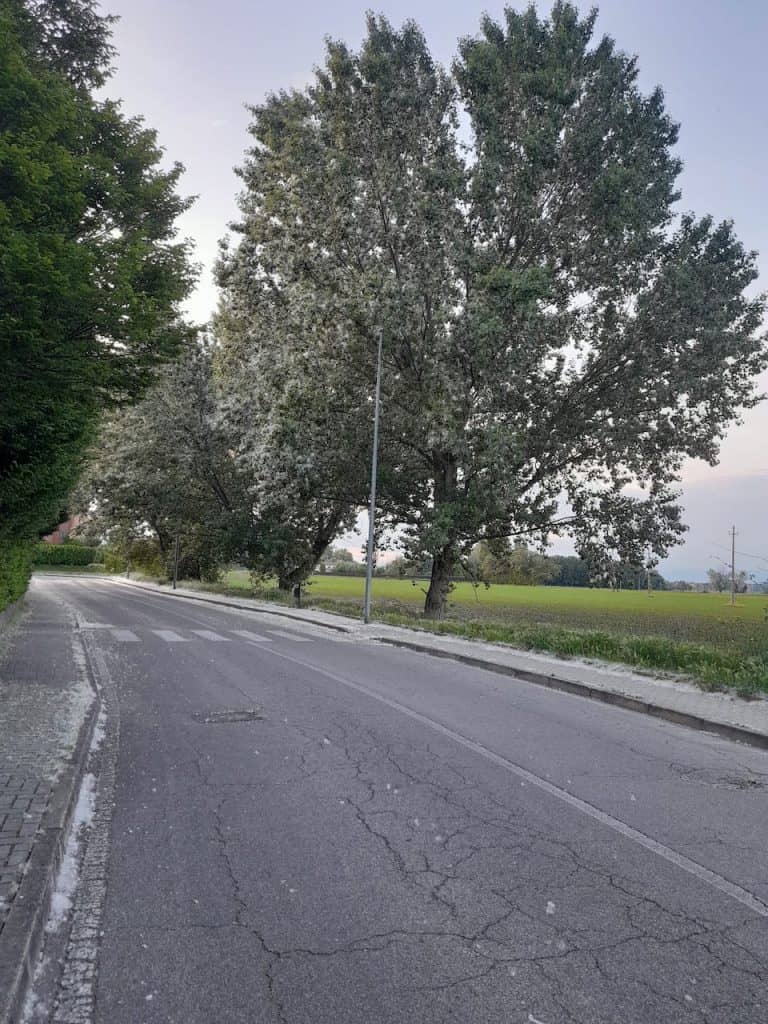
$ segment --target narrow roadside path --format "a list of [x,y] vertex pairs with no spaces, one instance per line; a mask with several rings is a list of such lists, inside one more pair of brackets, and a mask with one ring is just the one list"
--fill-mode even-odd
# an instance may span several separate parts
[[79,779],[80,755],[95,696],[86,672],[72,614],[54,589],[33,586],[24,608],[3,635],[0,662],[0,1021],[15,1019],[27,973],[41,938],[55,866],[63,845],[63,833]]

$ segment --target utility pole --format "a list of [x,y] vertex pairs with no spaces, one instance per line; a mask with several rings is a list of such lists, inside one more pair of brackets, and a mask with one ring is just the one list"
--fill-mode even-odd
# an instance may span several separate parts
[[370,620],[371,596],[374,552],[374,543],[378,446],[382,360],[383,334],[383,329],[379,329],[378,338],[376,382],[375,392],[374,423],[371,468],[371,477],[366,576],[364,603],[364,623],[368,624]]
[[179,555],[179,534],[177,533],[175,537],[174,547],[173,570],[173,575],[172,588],[174,591],[177,587]]
[[733,524],[731,531],[731,567],[730,605],[735,606],[736,579],[735,560],[735,548],[736,528]]

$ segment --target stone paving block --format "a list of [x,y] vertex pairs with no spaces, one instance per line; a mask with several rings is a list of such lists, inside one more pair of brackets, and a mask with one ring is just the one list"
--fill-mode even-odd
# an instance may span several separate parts
[[35,589],[34,581],[27,599],[27,610],[9,638],[10,642],[0,663],[0,936],[50,803],[50,798],[65,766],[71,759],[79,731],[94,696],[73,648],[73,621],[65,606]]

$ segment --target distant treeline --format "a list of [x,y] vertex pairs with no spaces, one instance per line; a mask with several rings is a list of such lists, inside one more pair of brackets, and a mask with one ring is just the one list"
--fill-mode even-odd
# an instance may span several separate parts
[[[453,582],[469,582],[542,586],[575,587],[610,586],[619,589],[648,589],[648,570],[644,567],[613,562],[598,574],[593,573],[588,562],[576,556],[544,555],[523,545],[502,546],[493,551],[482,541],[475,545],[462,570],[452,575]],[[365,563],[356,561],[349,550],[332,546],[324,554],[317,568],[320,574],[364,576],[366,569]],[[376,568],[375,575],[379,577],[429,580],[431,573],[431,562],[427,559],[417,566],[399,557]],[[689,585],[684,583],[669,584],[657,571],[651,569],[651,586],[653,590],[676,589],[690,589]]]

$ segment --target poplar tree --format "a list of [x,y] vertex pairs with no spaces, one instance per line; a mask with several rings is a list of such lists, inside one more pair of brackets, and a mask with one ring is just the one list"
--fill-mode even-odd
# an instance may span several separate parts
[[[314,420],[314,395],[350,388],[353,412],[333,418],[312,443],[342,453],[358,451],[370,418],[378,328],[385,330],[382,406],[382,490],[391,522],[399,525],[407,557],[433,559],[425,613],[442,615],[454,570],[476,542],[520,537],[533,546],[568,532],[582,557],[605,565],[612,559],[637,565],[662,557],[683,533],[677,487],[685,458],[715,462],[725,429],[755,401],[754,377],[767,363],[760,327],[765,301],[748,290],[757,275],[755,254],[745,251],[730,223],[679,211],[677,127],[666,112],[662,90],[640,91],[637,61],[594,33],[596,13],[581,17],[570,3],[557,2],[548,17],[506,9],[502,23],[483,17],[479,34],[462,40],[450,72],[434,62],[421,31],[410,21],[399,30],[373,15],[359,51],[333,40],[310,86],[273,95],[253,109],[237,245],[225,253],[220,272],[231,359],[258,389],[262,367],[273,361],[292,370],[270,386],[269,406],[280,410],[283,396],[304,393],[307,418]],[[365,503],[365,485],[354,475],[346,480],[349,502]],[[323,487],[343,487],[345,476],[329,465]]]

